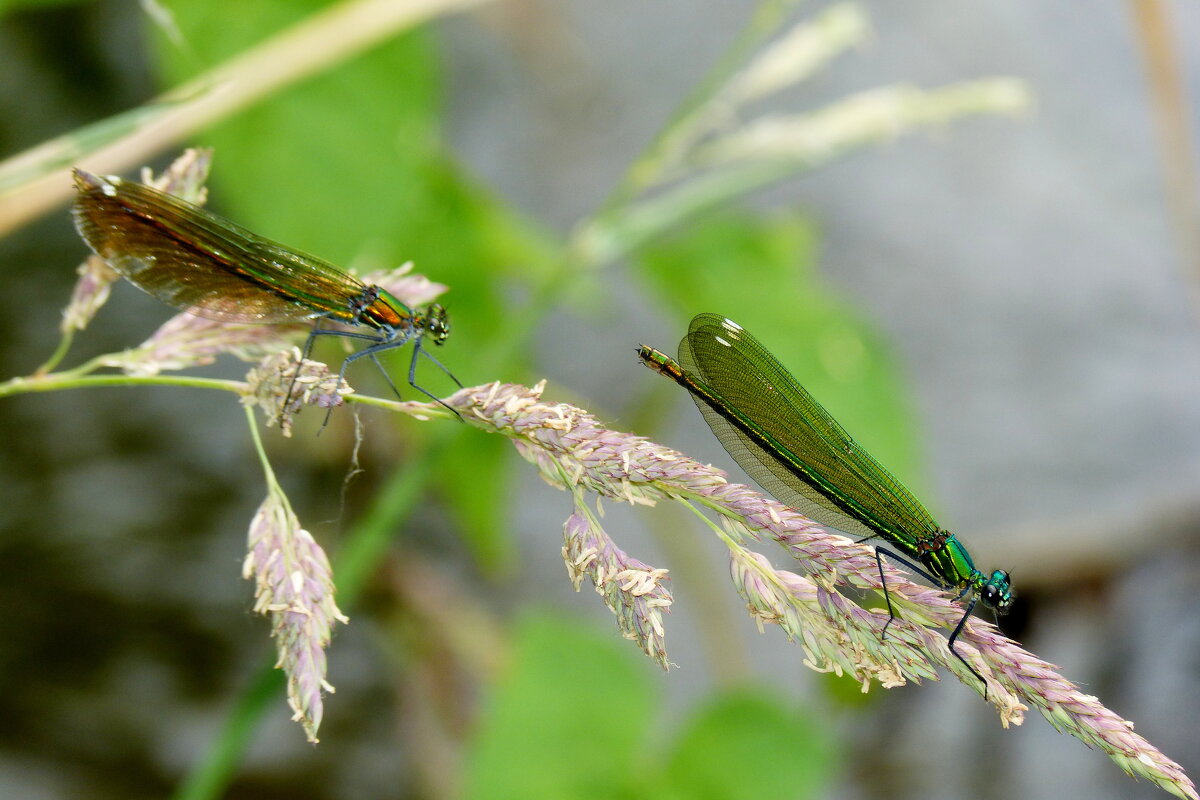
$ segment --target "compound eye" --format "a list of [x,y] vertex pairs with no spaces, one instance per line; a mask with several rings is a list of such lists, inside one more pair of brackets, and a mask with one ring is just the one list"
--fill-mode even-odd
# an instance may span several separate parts
[[1000,593],[996,586],[988,584],[983,587],[981,594],[981,599],[984,604],[989,607],[996,607],[1000,598]]

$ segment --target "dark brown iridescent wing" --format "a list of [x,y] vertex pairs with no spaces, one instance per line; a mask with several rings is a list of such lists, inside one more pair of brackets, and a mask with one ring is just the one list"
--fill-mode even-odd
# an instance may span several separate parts
[[[679,348],[679,364],[786,451],[786,459],[776,455],[697,397],[697,405],[723,446],[751,477],[781,501],[822,523],[853,534],[868,536],[882,535],[912,553],[920,540],[937,533],[939,526],[920,502],[850,436],[753,336],[731,321],[714,313],[695,316]],[[803,477],[797,477],[797,464]]]
[[198,207],[144,185],[76,170],[75,179],[79,192],[72,211],[78,232],[91,248],[124,277],[144,291],[174,307],[220,321],[275,323],[301,321],[323,316],[352,322],[351,301],[360,297],[366,288],[360,281],[323,260],[293,250],[266,239]]

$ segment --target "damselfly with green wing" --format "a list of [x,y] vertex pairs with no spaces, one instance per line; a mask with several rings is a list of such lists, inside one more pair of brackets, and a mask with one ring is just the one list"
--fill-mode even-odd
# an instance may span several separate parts
[[885,554],[909,566],[932,584],[971,599],[948,641],[952,653],[986,686],[986,682],[954,646],[977,602],[1003,615],[1015,600],[1008,573],[1000,570],[987,574],[977,569],[966,548],[954,535],[941,527],[915,496],[851,437],[756,338],[735,322],[716,314],[700,314],[692,320],[688,333],[680,342],[678,363],[660,351],[642,345],[637,352],[645,365],[687,389],[715,435],[738,464],[769,493],[817,522],[866,539],[883,539],[895,550],[875,549],[890,617],[882,634],[896,615],[885,583],[880,554]]

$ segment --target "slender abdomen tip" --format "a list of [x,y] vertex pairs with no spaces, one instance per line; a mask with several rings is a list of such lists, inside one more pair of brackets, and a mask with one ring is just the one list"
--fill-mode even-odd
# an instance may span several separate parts
[[77,189],[81,192],[88,192],[99,190],[105,194],[111,196],[115,195],[117,191],[117,184],[121,181],[114,177],[101,177],[77,167],[72,172]]

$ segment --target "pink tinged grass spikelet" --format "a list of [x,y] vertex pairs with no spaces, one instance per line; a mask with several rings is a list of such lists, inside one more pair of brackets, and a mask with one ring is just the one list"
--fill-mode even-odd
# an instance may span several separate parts
[[273,486],[250,524],[247,555],[243,565],[243,577],[255,580],[255,611],[270,619],[278,656],[276,666],[284,670],[287,677],[288,702],[310,741],[315,743],[323,714],[323,692],[334,692],[333,688],[326,680],[326,649],[330,642],[333,623],[349,621],[335,605],[331,570],[325,553],[308,532],[300,527],[298,520],[278,488]]
[[163,371],[176,371],[213,363],[219,354],[229,353],[245,361],[258,361],[289,346],[292,340],[307,329],[301,325],[265,325],[221,322],[183,312],[171,318],[142,344],[135,348],[103,358],[101,364],[122,369],[126,374],[138,376],[153,375]]
[[92,253],[79,266],[77,270],[79,277],[73,289],[71,298],[64,310],[59,330],[65,335],[73,331],[85,329],[110,296],[112,284],[120,279],[120,275],[98,256]]
[[731,569],[735,587],[747,602],[750,613],[757,621],[777,624],[791,640],[800,643],[807,653],[806,665],[817,671],[849,675],[858,680],[866,692],[873,678],[888,688],[924,678],[936,678],[936,673],[925,656],[904,637],[884,640],[878,636],[879,623],[875,616],[852,603],[835,590],[832,577],[818,580],[774,568],[764,556],[734,544],[730,549]]
[[1134,724],[1110,711],[1095,697],[1081,691],[1079,687],[1059,675],[1055,666],[1036,657],[1000,634],[989,624],[970,620],[963,636],[975,642],[981,653],[987,654],[992,667],[1000,682],[1011,687],[1037,708],[1056,730],[1076,736],[1089,746],[1105,752],[1128,775],[1146,778],[1177,797],[1197,800],[1195,786],[1180,766],[1160,752],[1141,736],[1133,732]]
[[585,577],[590,579],[595,589],[615,616],[624,637],[636,642],[643,651],[665,669],[670,667],[665,648],[665,630],[662,620],[662,611],[668,611],[673,599],[669,591],[663,584],[668,571],[654,568],[628,555],[618,547],[577,498],[576,509],[564,524],[564,544],[562,553],[569,577],[578,592]]
[[[727,483],[722,472],[640,437],[605,429],[591,414],[570,405],[542,401],[543,383],[533,388],[495,383],[461,390],[445,400],[471,425],[507,436],[548,483],[576,494],[586,491],[618,501],[653,505],[659,498],[689,501],[706,507],[735,524],[730,535],[733,578],[757,621],[777,623],[805,648],[810,667],[846,671],[867,684],[874,679],[886,686],[936,677],[935,665],[942,665],[982,695],[982,687],[950,652],[944,632],[961,619],[962,607],[941,590],[918,584],[885,559],[886,586],[898,615],[881,638],[887,612],[864,609],[841,593],[838,586],[877,592],[882,588],[873,549],[832,532],[747,486]],[[1128,775],[1144,777],[1179,797],[1197,800],[1195,786],[1180,767],[1131,730],[1132,726],[1058,674],[1054,667],[1025,651],[984,621],[971,619],[956,644],[989,684],[988,701],[997,707],[1003,725],[1020,725],[1027,707],[1037,708],[1055,728],[1107,753]],[[740,550],[742,539],[771,539],[793,558],[797,573],[773,569],[760,554]],[[596,536],[591,520],[579,517],[579,503],[567,526],[567,539]],[[587,548],[580,546],[574,558],[586,564]],[[429,404],[412,404],[414,414]]]
[[247,387],[242,397],[243,404],[249,406],[256,405],[263,411],[267,426],[278,424],[284,437],[291,437],[295,417],[305,405],[326,408],[342,405],[345,397],[355,392],[350,386],[322,362],[302,360],[299,348],[293,347],[268,355],[247,374]]
[[211,167],[213,152],[211,148],[188,148],[159,176],[155,177],[147,166],[142,169],[141,181],[160,191],[174,195],[187,202],[197,205],[203,205],[207,199],[207,190],[205,186]]

